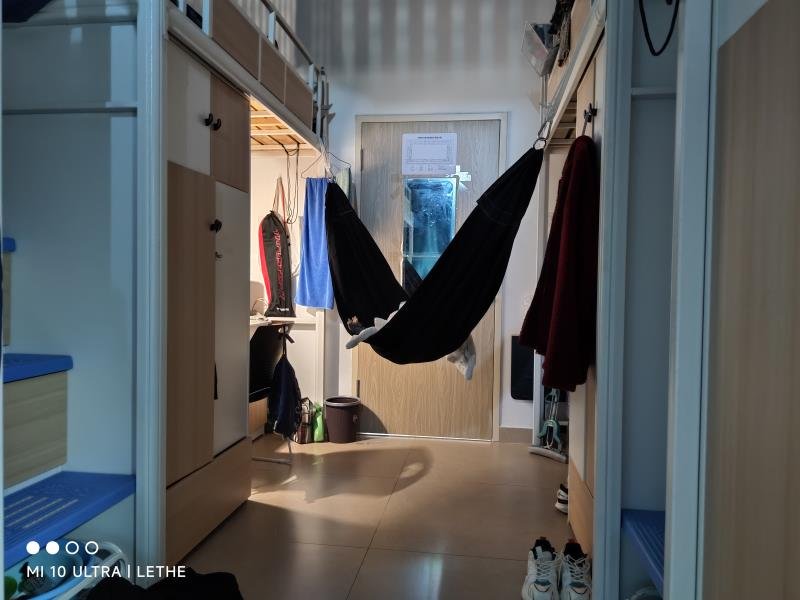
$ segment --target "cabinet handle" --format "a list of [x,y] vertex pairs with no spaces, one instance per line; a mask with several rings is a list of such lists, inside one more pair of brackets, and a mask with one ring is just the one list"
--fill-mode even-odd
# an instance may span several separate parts
[[209,230],[215,233],[217,233],[221,230],[222,224],[222,223],[219,219],[215,219],[213,223],[209,225]]
[[216,118],[218,119],[213,123],[212,128],[215,131],[219,130],[221,128],[222,124],[222,122],[220,118]]
[[203,121],[206,126],[211,126],[214,121],[214,118],[213,113],[209,113],[207,117]]

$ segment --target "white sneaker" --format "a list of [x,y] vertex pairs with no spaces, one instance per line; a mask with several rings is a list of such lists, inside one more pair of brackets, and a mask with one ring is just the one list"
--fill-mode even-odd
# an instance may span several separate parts
[[528,572],[522,588],[521,596],[523,600],[559,600],[558,582],[560,559],[554,548],[546,538],[538,538],[528,556]]
[[577,542],[571,541],[566,544],[562,558],[560,568],[561,591],[559,600],[591,600],[591,578],[590,573],[591,567],[589,557],[584,553]]

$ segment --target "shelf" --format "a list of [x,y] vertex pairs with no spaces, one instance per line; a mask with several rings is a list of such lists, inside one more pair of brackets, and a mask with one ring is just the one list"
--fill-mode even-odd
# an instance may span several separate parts
[[3,383],[7,383],[67,371],[73,368],[73,362],[71,356],[63,355],[26,354],[6,353],[3,357]]
[[631,539],[641,557],[651,579],[660,593],[663,593],[664,563],[665,517],[665,513],[661,511],[634,510],[624,509],[622,513],[622,529]]
[[31,540],[38,542],[42,548],[50,541],[59,539],[107,510],[135,492],[135,477],[131,475],[119,475],[73,472],[66,471],[58,473],[4,497],[4,530],[5,539],[4,558],[6,565],[12,565],[27,556],[26,545]]
[[316,319],[307,317],[271,317],[263,319],[255,319],[250,317],[250,327],[253,327],[288,324],[307,325],[316,325]]
[[14,239],[9,237],[2,237],[2,253],[10,253],[16,251],[16,243]]

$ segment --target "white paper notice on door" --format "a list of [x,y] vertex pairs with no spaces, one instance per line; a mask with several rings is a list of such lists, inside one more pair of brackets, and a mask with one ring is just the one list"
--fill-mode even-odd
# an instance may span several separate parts
[[457,143],[457,133],[422,133],[420,134],[402,134],[402,175],[437,176],[449,175],[455,172],[457,157],[456,153]]

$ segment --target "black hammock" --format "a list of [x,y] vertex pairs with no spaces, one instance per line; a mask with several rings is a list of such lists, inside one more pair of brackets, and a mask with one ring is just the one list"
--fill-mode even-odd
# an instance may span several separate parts
[[410,297],[396,280],[389,264],[366,228],[356,214],[342,190],[334,183],[328,184],[326,196],[326,221],[329,262],[337,310],[347,330],[352,336],[373,325],[376,317],[386,319],[402,302],[406,302],[393,318],[379,331],[365,340],[379,355],[395,363],[403,364],[433,361],[454,352],[463,344],[489,308],[498,292],[507,268],[514,240],[533,193],[542,162],[543,150],[532,148],[504,173],[484,194],[428,274]]

